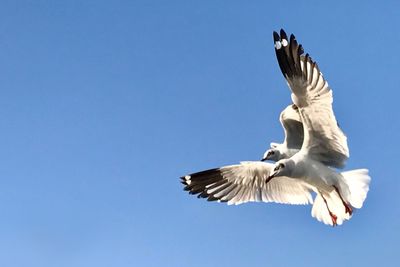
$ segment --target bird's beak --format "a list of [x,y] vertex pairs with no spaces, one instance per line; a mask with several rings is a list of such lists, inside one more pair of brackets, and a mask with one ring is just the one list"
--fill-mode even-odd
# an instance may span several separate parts
[[271,173],[267,179],[269,180],[275,177],[276,176],[276,172],[273,172],[272,175]]
[[262,157],[261,161],[266,161],[271,154],[271,152],[266,153],[267,155],[264,154],[263,159]]

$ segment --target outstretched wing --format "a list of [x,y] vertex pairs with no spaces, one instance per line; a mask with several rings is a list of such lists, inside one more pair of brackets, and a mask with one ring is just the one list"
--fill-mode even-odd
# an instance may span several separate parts
[[332,92],[317,65],[308,54],[303,55],[304,52],[302,46],[298,44],[293,34],[289,40],[285,32],[281,29],[280,34],[273,32],[275,46],[275,50],[280,68],[292,92],[292,99],[295,105],[299,107],[300,114],[304,129],[304,141],[302,147],[311,157],[333,167],[343,167],[349,156],[349,151],[346,137],[338,125],[332,107],[333,98]]
[[299,111],[297,106],[293,104],[288,106],[281,112],[280,117],[280,121],[284,129],[285,133],[285,138],[284,142],[289,149],[300,149],[303,143],[304,135],[303,125],[300,118]]
[[227,166],[195,173],[181,177],[181,181],[185,186],[185,190],[192,194],[198,194],[198,198],[207,198],[208,201],[218,201],[236,205],[248,202],[272,202],[288,204],[308,204],[313,202],[310,190],[305,183],[300,180],[286,177],[277,177],[266,183],[265,182],[271,171],[273,164],[261,162],[241,162],[240,164]]

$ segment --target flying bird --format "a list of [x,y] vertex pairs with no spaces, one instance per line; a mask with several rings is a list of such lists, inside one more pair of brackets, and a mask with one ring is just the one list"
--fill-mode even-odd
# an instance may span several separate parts
[[[333,97],[332,92],[317,65],[307,53],[304,57],[302,46],[298,44],[293,34],[288,39],[286,34],[282,29],[279,36],[278,32],[273,33],[276,54],[280,68],[292,92],[291,99],[298,108],[304,131],[304,139],[300,151],[288,159],[282,159],[275,163],[274,172],[266,179],[267,184],[273,178],[279,179],[281,175],[306,181],[317,195],[314,206],[326,206],[325,212],[319,214],[316,209],[313,216],[327,224],[337,225],[350,218],[354,208],[361,208],[369,189],[370,178],[366,169],[338,173],[332,167],[343,167],[349,155],[346,137],[339,127],[332,108]],[[339,205],[343,207],[336,210]]]
[[[343,168],[349,155],[346,137],[338,125],[332,109],[332,92],[317,65],[308,54],[304,55],[303,47],[298,44],[293,34],[288,40],[286,33],[281,29],[280,34],[273,32],[276,56],[281,70],[292,92],[293,105],[289,105],[281,114],[280,120],[285,132],[285,141],[281,144],[271,143],[271,148],[265,152],[262,160],[269,160],[278,161],[274,164],[265,162],[248,161],[237,164],[191,174],[181,177],[181,182],[185,185],[184,189],[190,193],[211,201],[227,202],[227,204],[239,204],[258,201],[291,204],[313,204],[311,215],[319,221],[332,226],[339,225],[351,218],[354,208],[361,208],[369,190],[370,178],[366,169],[355,170],[339,173],[333,168]],[[316,195],[314,200],[312,192]]]

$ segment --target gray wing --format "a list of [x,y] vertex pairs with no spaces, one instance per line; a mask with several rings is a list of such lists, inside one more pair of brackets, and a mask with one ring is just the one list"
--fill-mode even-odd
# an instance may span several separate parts
[[299,111],[297,106],[293,104],[288,106],[281,112],[280,117],[280,121],[285,132],[285,138],[284,142],[289,149],[300,149],[303,143],[304,135],[303,124],[300,117]]
[[305,183],[300,180],[282,176],[271,180],[267,184],[265,182],[271,171],[274,165],[269,163],[259,162],[241,162],[240,164],[227,166],[195,173],[181,177],[181,181],[185,186],[184,190],[189,191],[190,194],[198,195],[199,198],[207,198],[208,201],[218,201],[236,205],[248,202],[272,202],[288,204],[309,204],[313,202],[310,188]]
[[333,98],[332,92],[317,65],[308,54],[302,55],[304,52],[302,46],[298,44],[293,34],[289,40],[285,32],[281,30],[280,35],[274,31],[275,50],[280,68],[292,92],[292,99],[295,105],[299,107],[299,110],[304,129],[304,141],[301,149],[306,151],[311,157],[333,167],[342,168],[349,156],[349,151],[346,137],[338,125],[332,107]]

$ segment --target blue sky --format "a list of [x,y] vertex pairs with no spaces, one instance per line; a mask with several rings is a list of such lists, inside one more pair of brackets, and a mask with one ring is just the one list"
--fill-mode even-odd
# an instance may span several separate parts
[[[0,266],[7,266],[232,266],[378,266],[394,266],[397,261],[400,236],[400,181],[397,173],[400,123],[398,101],[400,88],[399,61],[400,22],[398,1],[354,1],[310,2],[287,1],[2,1],[0,8]],[[273,49],[272,32],[281,28],[293,33],[318,63],[334,92],[334,108],[338,121],[348,137],[351,157],[346,169],[369,167],[372,178],[370,191],[364,206],[344,225],[333,229],[311,218],[311,206],[288,206],[276,204],[252,203],[234,207],[198,200],[184,192],[178,178],[187,173],[247,160],[259,160],[271,141],[282,141],[283,135],[278,119],[280,111],[289,103],[289,91],[279,70]]]

